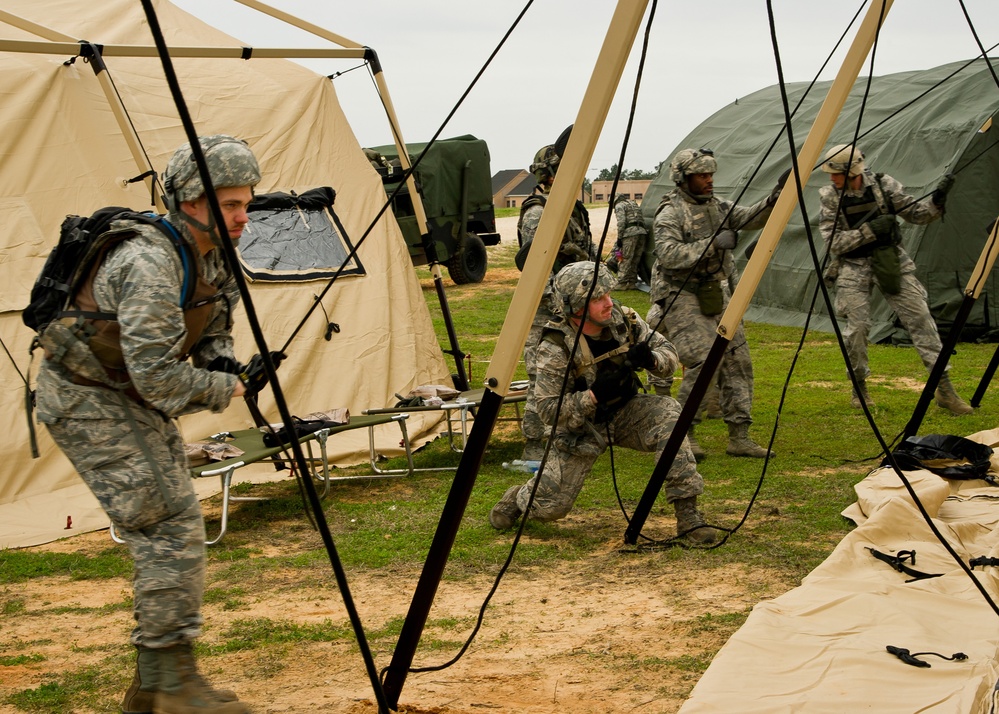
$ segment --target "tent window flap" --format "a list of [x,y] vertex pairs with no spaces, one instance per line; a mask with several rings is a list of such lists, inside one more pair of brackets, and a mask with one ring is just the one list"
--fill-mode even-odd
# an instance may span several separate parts
[[241,238],[239,252],[243,269],[250,280],[273,281],[299,281],[328,279],[336,275],[364,275],[365,271],[357,255],[348,258],[353,247],[333,207],[335,192],[330,186],[309,190],[301,195],[281,193],[265,194],[256,197],[249,207],[251,219]]

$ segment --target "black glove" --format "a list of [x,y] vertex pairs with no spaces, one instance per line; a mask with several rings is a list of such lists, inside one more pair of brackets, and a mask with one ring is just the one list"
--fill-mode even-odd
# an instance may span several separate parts
[[940,180],[931,195],[932,202],[940,209],[943,210],[945,206],[946,198],[949,191],[952,187],[956,179],[955,175],[951,173],[946,173]]
[[723,229],[716,234],[713,239],[713,244],[716,249],[721,250],[731,250],[735,248],[737,241],[738,235],[736,232],[729,229]]
[[[264,360],[260,354],[255,354],[248,363],[240,368],[239,377],[246,389],[245,396],[252,397],[259,393],[267,384],[269,380],[264,364]],[[275,370],[286,357],[284,353],[273,350],[270,354]]]
[[653,370],[656,365],[655,357],[650,347],[647,342],[641,341],[631,346],[626,354],[626,362],[633,370],[642,369]]
[[631,369],[625,365],[616,365],[612,364],[598,368],[598,374],[590,388],[597,402],[596,422],[606,422],[615,412],[626,404],[637,392],[636,379]]
[[767,205],[770,206],[774,205],[777,201],[792,169],[788,168],[778,178],[777,182],[767,200]]
[[220,356],[215,358],[205,366],[208,371],[229,373],[230,374],[240,374],[242,367],[235,359],[225,356]]
[[746,247],[745,252],[745,256],[747,260],[751,258],[757,246],[759,239],[755,239]]
[[895,233],[897,229],[897,224],[895,216],[890,214],[882,214],[867,222],[868,228],[875,237],[875,243],[878,245],[893,245],[895,242]]

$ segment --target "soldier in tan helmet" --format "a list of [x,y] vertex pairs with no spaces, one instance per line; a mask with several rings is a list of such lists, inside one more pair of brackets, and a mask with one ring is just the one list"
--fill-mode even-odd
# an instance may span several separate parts
[[[901,183],[886,174],[874,173],[866,166],[863,151],[853,144],[841,144],[830,148],[820,168],[830,175],[830,184],[820,189],[820,228],[832,259],[824,278],[836,288],[835,310],[838,317],[847,320],[843,335],[850,361],[859,385],[859,392],[853,389],[852,406],[861,409],[861,399],[873,407],[866,385],[869,371],[867,344],[870,327],[870,305],[874,287],[878,287],[910,336],[927,370],[934,365],[943,346],[927,303],[927,292],[915,275],[916,266],[902,246],[898,218],[914,224],[928,224],[943,215],[947,195],[955,179],[947,173],[928,197],[918,201],[906,193]],[[959,397],[945,371],[936,391],[936,403],[956,416],[970,413],[974,410]]]

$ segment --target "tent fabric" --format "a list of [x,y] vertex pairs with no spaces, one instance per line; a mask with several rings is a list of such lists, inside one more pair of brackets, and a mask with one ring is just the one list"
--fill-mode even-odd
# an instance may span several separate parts
[[[681,714],[794,711],[823,712],[871,711],[981,713],[994,711],[999,680],[999,628],[993,626],[997,616],[974,585],[934,536],[892,468],[880,468],[857,485],[858,501],[849,511],[861,522],[797,588],[771,601],[757,604],[744,624],[721,649],[680,710]],[[999,489],[981,480],[948,481],[926,470],[906,472],[934,524],[966,564],[976,557],[999,557]],[[963,662],[921,656],[930,668],[910,666],[887,651],[889,646],[950,656],[961,651],[968,656]],[[872,556],[870,548],[890,556],[914,550],[912,568],[935,577],[911,581],[911,576]],[[978,567],[972,572],[993,600],[999,599],[996,567]],[[967,437],[993,447],[999,444],[999,429]]]
[[[92,498],[80,493],[81,481],[41,427],[38,432],[42,457],[31,460],[24,397],[32,331],[21,324],[20,311],[66,214],[87,214],[106,204],[148,209],[151,198],[143,183],[124,183],[139,173],[91,64],[80,58],[0,51],[0,243],[0,339],[11,358],[0,354],[0,418],[7,431],[0,477],[0,548],[38,544],[65,530],[66,518],[88,526],[98,520]],[[447,382],[449,373],[401,233],[390,214],[381,218],[357,251],[367,273],[339,281],[323,299],[323,310],[315,310],[290,346],[278,375],[293,414],[344,408],[356,413],[394,403],[394,392],[404,393],[421,384]],[[363,154],[326,77],[284,59],[173,59],[173,64],[199,134],[228,133],[246,140],[259,158],[263,175],[258,191],[302,191],[331,185],[344,229],[355,240],[363,234],[386,199],[380,179]],[[107,70],[153,166],[161,172],[172,152],[186,140],[158,58],[107,57]],[[154,45],[141,5],[131,0],[108,0],[96,4],[79,0],[6,0],[4,11],[61,33],[105,45]],[[270,348],[280,349],[315,301],[317,283],[258,282],[251,285],[251,297]],[[169,46],[241,47],[241,43],[163,0],[155,0],[155,8]],[[220,415],[204,413],[181,419],[182,430],[190,442],[215,432],[253,426],[241,400]],[[367,452],[366,430],[357,430],[330,441],[332,463],[361,463]],[[236,314],[236,355],[244,360],[257,351],[242,307]],[[437,432],[440,415],[414,414],[407,425],[417,445]],[[391,425],[376,432],[378,450],[388,455],[402,454]],[[43,39],[0,21],[0,39],[25,40]],[[262,414],[276,421],[276,410],[269,392],[261,397]],[[328,341],[323,337],[329,320],[342,328]]]
[[[942,330],[952,324],[986,238],[986,229],[999,212],[999,142],[996,128],[980,131],[999,111],[999,98],[987,63],[981,59],[928,69],[878,76],[858,78],[829,137],[828,146],[852,142],[865,93],[869,88],[858,142],[871,169],[896,177],[917,199],[931,192],[944,172],[957,172],[957,182],[948,196],[946,218],[921,227],[902,223],[903,246],[916,262],[918,279],[927,287],[931,312]],[[712,148],[719,163],[713,187],[717,195],[747,205],[766,196],[790,161],[780,89],[775,85],[738,99],[709,117],[688,135],[667,159],[683,148]],[[746,320],[803,327],[818,282],[800,209],[793,214],[746,313]],[[806,95],[807,82],[786,85],[796,145],[800,147],[832,83],[819,81]],[[969,317],[964,336],[970,340],[999,326],[999,309],[997,276],[989,276]],[[908,340],[880,293],[874,292],[871,341]],[[820,261],[826,251],[818,226],[818,189],[829,182],[829,175],[816,168],[804,190],[809,223]],[[672,189],[667,160],[644,197],[641,210],[649,226],[663,195]],[[811,327],[830,332],[831,323],[820,296]],[[742,235],[737,250],[737,265],[745,266],[745,249],[759,233]]]

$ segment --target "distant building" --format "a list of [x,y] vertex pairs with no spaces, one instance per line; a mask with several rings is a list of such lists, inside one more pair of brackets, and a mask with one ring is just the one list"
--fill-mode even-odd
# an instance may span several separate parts
[[[527,198],[533,193],[537,183],[534,175],[523,169],[517,170],[510,169],[497,172],[492,178],[493,204],[495,208],[519,208]],[[585,203],[590,203],[592,194],[580,191],[580,199]]]
[[[636,201],[640,204],[652,182],[651,178],[642,180],[622,180],[618,182],[616,195],[622,195]],[[595,203],[608,203],[613,182],[601,180],[592,182],[592,201]]]

